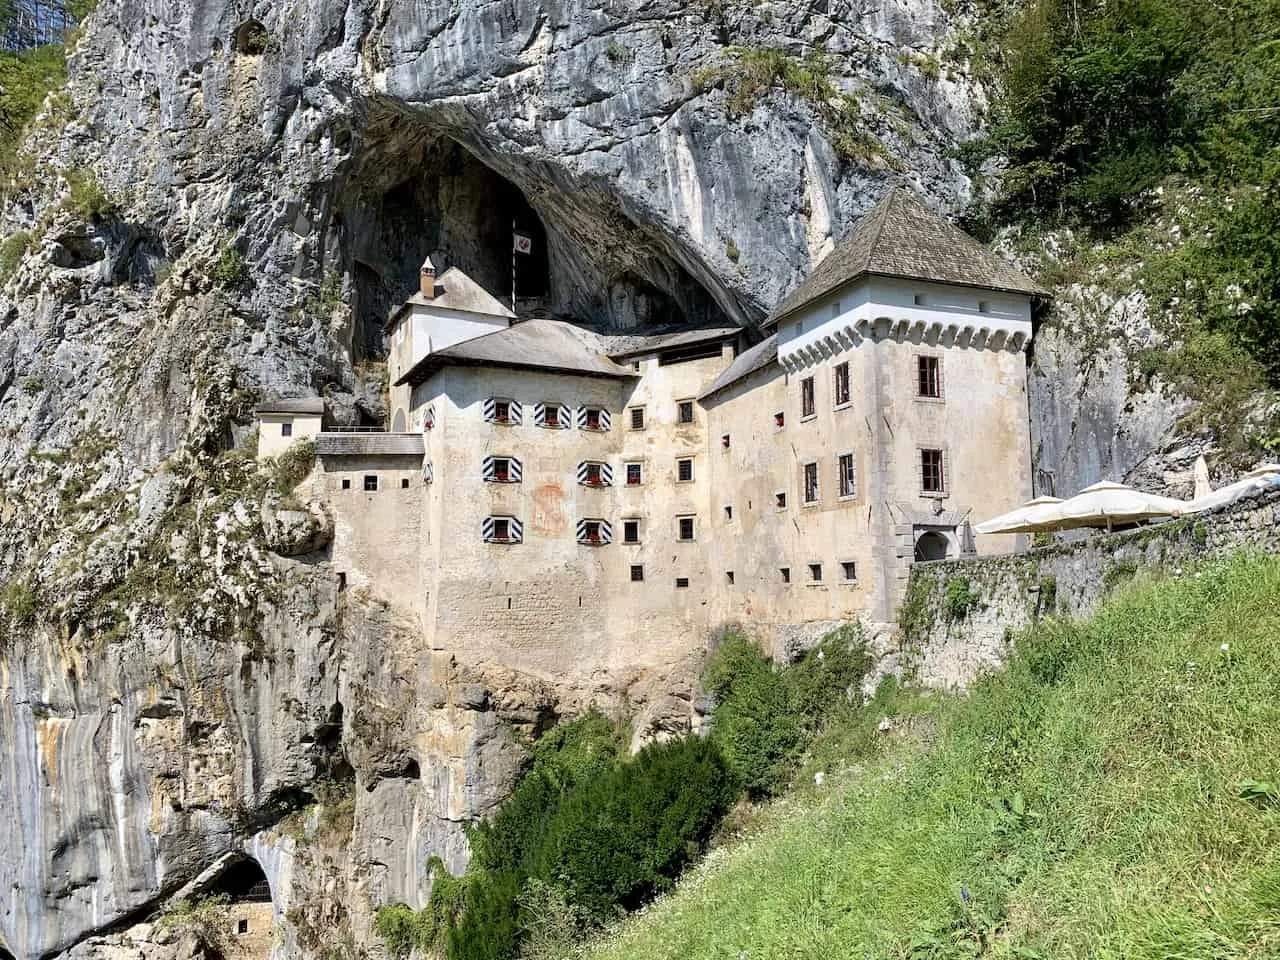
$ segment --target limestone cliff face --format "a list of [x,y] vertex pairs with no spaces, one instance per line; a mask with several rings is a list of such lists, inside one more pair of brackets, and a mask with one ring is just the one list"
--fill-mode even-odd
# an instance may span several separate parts
[[[340,421],[382,416],[381,321],[411,288],[422,256],[462,268],[503,297],[511,292],[511,226],[532,234],[539,252],[521,264],[516,293],[554,314],[621,328],[712,316],[753,324],[896,174],[954,211],[967,201],[968,184],[947,150],[971,134],[984,98],[960,70],[940,76],[921,67],[960,27],[933,0],[898,0],[869,8],[846,3],[384,2],[233,3],[102,0],[72,58],[69,101],[57,102],[30,142],[32,182],[3,212],[3,231],[26,230],[31,248],[0,294],[0,799],[0,945],[21,958],[53,956],[177,955],[182,944],[144,922],[165,899],[231,855],[249,854],[265,868],[282,921],[282,956],[378,950],[369,930],[375,904],[424,900],[431,855],[459,870],[468,856],[462,824],[493,809],[523,762],[523,738],[591,704],[630,712],[653,730],[693,723],[692,675],[600,677],[580,687],[468,665],[464,651],[425,651],[415,630],[357,596],[339,595],[319,551],[326,531],[228,450],[248,437],[251,404],[265,395],[324,393]],[[779,48],[798,58],[815,44],[833,53],[830,81],[856,99],[856,158],[838,156],[819,105],[766,84],[747,108],[728,106],[738,48]]]
[[[695,722],[693,670],[652,677],[600,677],[581,687],[468,665],[464,651],[424,651],[415,629],[356,596],[338,596],[322,555],[326,519],[317,513],[301,538],[280,533],[301,512],[228,451],[248,437],[252,403],[266,395],[326,394],[338,419],[353,423],[382,416],[381,325],[387,308],[411,291],[421,258],[461,267],[500,296],[511,294],[511,227],[533,235],[538,253],[520,264],[515,293],[554,314],[624,329],[682,318],[756,322],[896,176],[953,213],[968,203],[970,186],[950,151],[978,128],[986,98],[955,58],[965,22],[932,0],[701,3],[601,0],[306,0],[294,4],[101,0],[72,58],[69,100],[56,103],[30,141],[31,185],[0,213],[2,231],[26,230],[32,246],[0,295],[0,891],[0,946],[25,959],[69,952],[78,957],[176,956],[174,938],[132,925],[229,854],[250,854],[266,869],[283,928],[282,956],[378,950],[368,933],[375,904],[424,899],[431,855],[459,869],[467,858],[463,824],[492,810],[520,768],[523,738],[591,704],[627,711],[655,731]],[[744,105],[732,97],[745,50],[778,49],[797,59],[816,46],[831,54],[828,80],[845,95],[844,131],[832,131],[825,106],[766,82]],[[1059,407],[1047,391],[1034,409],[1056,417]],[[1108,410],[1126,401],[1112,390],[1097,401]]]

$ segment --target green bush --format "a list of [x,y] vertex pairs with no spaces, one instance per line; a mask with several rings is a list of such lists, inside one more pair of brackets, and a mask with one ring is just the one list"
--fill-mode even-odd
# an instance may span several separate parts
[[737,633],[727,636],[707,666],[704,682],[717,702],[713,717],[712,739],[719,745],[738,782],[752,797],[772,796],[785,786],[801,754],[831,714],[849,701],[849,691],[857,689],[866,671],[866,659],[861,634],[850,628],[830,634],[800,662],[782,670],[769,661],[754,643]]
[[961,577],[952,577],[947,581],[944,605],[945,614],[949,622],[959,621],[965,619],[971,611],[977,609],[981,602],[980,594],[973,589],[968,579]]
[[17,231],[0,242],[0,282],[12,275],[31,246],[32,240],[31,234],[25,231]]
[[310,439],[302,439],[291,444],[275,461],[273,467],[273,485],[276,491],[283,495],[291,492],[310,474],[315,462],[315,442]]
[[213,268],[213,279],[225,288],[232,288],[244,285],[249,275],[247,265],[241,253],[229,243],[223,247]]
[[110,196],[91,169],[81,168],[68,171],[64,176],[68,185],[68,193],[64,201],[64,208],[84,220],[96,222],[113,217],[118,213],[119,208],[115,199]]

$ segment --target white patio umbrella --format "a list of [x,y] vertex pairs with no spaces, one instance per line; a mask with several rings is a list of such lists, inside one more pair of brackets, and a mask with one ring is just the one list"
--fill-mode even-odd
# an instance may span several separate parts
[[1059,528],[1098,527],[1110,530],[1113,525],[1137,522],[1143,520],[1181,516],[1189,505],[1186,501],[1147,493],[1117,482],[1103,481],[1087,488],[1054,508],[1061,520]]
[[1202,496],[1198,496],[1186,506],[1183,513],[1198,513],[1232,503],[1250,494],[1280,485],[1280,465],[1271,464],[1260,467],[1248,473],[1242,479]]
[[1050,509],[1063,501],[1059,498],[1048,496],[1040,496],[1009,512],[975,525],[973,529],[980,534],[998,534],[1031,533],[1054,529],[1052,521],[1056,515]]

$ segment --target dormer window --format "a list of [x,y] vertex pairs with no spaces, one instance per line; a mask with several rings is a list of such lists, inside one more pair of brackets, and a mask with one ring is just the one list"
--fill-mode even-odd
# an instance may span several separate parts
[[522,416],[521,405],[517,401],[504,398],[488,398],[484,404],[484,419],[490,423],[513,426],[521,424]]
[[577,475],[577,480],[580,485],[592,487],[611,486],[613,478],[611,467],[606,463],[595,461],[584,461],[579,464]]

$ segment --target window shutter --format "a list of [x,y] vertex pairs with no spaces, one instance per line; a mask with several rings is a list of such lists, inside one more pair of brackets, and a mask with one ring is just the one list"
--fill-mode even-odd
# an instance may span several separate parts
[[482,539],[487,542],[492,542],[494,538],[495,517],[486,517],[482,523]]
[[521,463],[517,458],[511,457],[509,460],[509,476],[512,482],[522,482],[522,467]]
[[429,484],[433,482],[433,464],[429,461],[425,461],[422,470],[422,478],[424,483]]
[[[521,543],[523,539],[523,527],[521,521],[513,517],[500,517],[488,516],[482,523],[482,538],[487,542],[504,542]],[[508,523],[509,536],[508,541],[495,541],[495,520],[505,519]]]
[[600,429],[607,432],[607,431],[611,430],[611,417],[608,411],[602,408],[599,412]]
[[547,426],[546,419],[546,404],[539,402],[534,405],[534,426]]
[[601,543],[608,544],[612,542],[612,530],[611,525],[608,521],[600,520],[600,529]]
[[602,484],[606,486],[611,486],[613,483],[613,474],[611,466],[606,463],[600,463],[600,475]]
[[429,406],[424,413],[423,428],[424,432],[432,430],[435,425],[435,417],[434,406]]
[[513,517],[508,519],[509,521],[512,541],[519,543],[523,541],[523,527],[521,521]]
[[587,408],[581,405],[576,409],[575,420],[576,429],[585,429],[586,421]]
[[522,424],[522,409],[521,405],[518,401],[512,400],[509,403],[509,415],[510,423],[517,426]]
[[587,461],[583,461],[579,463],[577,470],[577,483],[580,485],[585,485],[587,481],[587,477],[589,462]]
[[486,481],[492,481],[495,473],[494,456],[485,456],[482,462],[482,479]]
[[576,537],[577,541],[582,542],[585,540],[586,534],[586,530],[588,521],[585,519],[581,519],[577,521],[576,528]]
[[495,418],[495,399],[491,397],[486,399],[483,404],[483,416],[486,422],[493,422]]

